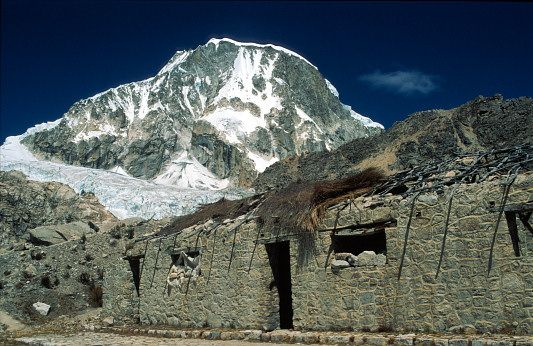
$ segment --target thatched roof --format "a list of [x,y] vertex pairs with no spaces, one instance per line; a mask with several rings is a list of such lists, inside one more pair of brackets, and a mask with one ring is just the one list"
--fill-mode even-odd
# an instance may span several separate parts
[[295,233],[309,232],[313,233],[317,230],[327,208],[345,200],[356,197],[371,190],[377,185],[385,181],[386,177],[381,171],[374,168],[369,168],[362,172],[343,179],[328,181],[294,183],[277,192],[269,192],[267,197],[256,213],[259,218],[259,223],[264,229]]
[[202,205],[199,210],[194,213],[176,218],[167,226],[157,233],[158,235],[173,234],[182,230],[200,223],[203,223],[210,219],[216,222],[221,222],[227,219],[234,219],[247,213],[252,208],[256,207],[259,199],[262,199],[262,195],[258,195],[236,200],[228,200],[224,198],[214,203]]
[[385,174],[374,168],[369,168],[362,172],[343,179],[331,181],[307,182],[294,183],[279,191],[273,191],[238,200],[230,200],[222,199],[215,203],[204,205],[195,213],[177,218],[171,224],[160,231],[157,235],[167,235],[176,233],[186,228],[211,219],[218,223],[228,219],[233,219],[253,211],[260,226],[265,230],[279,234],[281,230],[292,233],[315,232],[327,208],[349,198],[353,198],[372,190],[376,186],[386,180]]

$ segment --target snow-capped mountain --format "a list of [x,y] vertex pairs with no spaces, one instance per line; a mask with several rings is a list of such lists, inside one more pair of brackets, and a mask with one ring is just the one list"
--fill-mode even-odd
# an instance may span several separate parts
[[248,187],[257,174],[273,163],[294,154],[335,148],[348,141],[380,132],[384,127],[358,114],[340,102],[337,91],[320,73],[317,68],[297,54],[281,47],[237,42],[227,39],[212,39],[208,43],[193,50],[177,52],[168,63],[153,77],[146,80],[119,86],[75,103],[56,126],[29,134],[22,141],[39,159],[92,168],[104,169],[155,182],[185,187],[215,190],[233,186]]

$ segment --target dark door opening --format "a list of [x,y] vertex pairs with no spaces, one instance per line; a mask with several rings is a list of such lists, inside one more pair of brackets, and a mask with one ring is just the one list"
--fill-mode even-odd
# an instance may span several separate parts
[[139,296],[140,278],[140,258],[132,258],[128,259],[131,271],[132,271],[133,279],[137,293],[138,297]]
[[275,286],[277,287],[279,296],[279,301],[280,329],[293,329],[292,288],[290,266],[290,250],[289,241],[267,244],[266,245],[266,249],[268,256],[274,279],[270,286],[270,290]]

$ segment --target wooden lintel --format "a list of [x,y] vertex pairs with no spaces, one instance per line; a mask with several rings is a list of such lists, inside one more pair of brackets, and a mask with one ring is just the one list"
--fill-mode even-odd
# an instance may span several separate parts
[[371,223],[361,224],[346,226],[330,228],[322,229],[318,230],[319,233],[329,233],[333,232],[335,233],[347,231],[352,233],[351,234],[359,232],[362,234],[365,233],[370,233],[379,231],[385,228],[395,227],[397,225],[397,221],[395,219],[391,219],[384,222]]
[[187,253],[190,252],[199,252],[201,253],[205,248],[206,250],[206,246],[203,246],[199,247],[185,247],[178,249],[170,251],[168,251],[168,253],[170,256],[179,255],[182,251]]
[[269,244],[286,241],[294,240],[298,239],[298,234],[291,234],[287,235],[282,235],[275,237],[259,239],[258,239],[254,242],[257,244]]
[[145,258],[145,255],[143,254],[139,255],[124,256],[122,259],[125,260],[135,260],[143,258]]
[[369,235],[384,231],[386,229],[383,227],[375,227],[377,228],[363,229],[348,229],[326,230],[319,232],[321,233],[326,233],[328,232],[333,234],[337,236],[362,236]]

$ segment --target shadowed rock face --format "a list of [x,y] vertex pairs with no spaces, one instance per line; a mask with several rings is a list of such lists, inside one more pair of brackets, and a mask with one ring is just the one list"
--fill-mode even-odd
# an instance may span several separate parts
[[114,216],[105,210],[94,195],[89,193],[81,195],[76,194],[73,189],[63,184],[53,182],[43,183],[27,180],[24,174],[15,171],[0,172],[0,208],[1,212],[0,219],[0,246],[10,247],[20,238],[29,238],[29,230],[39,226],[55,225],[78,221],[98,223],[117,220]]
[[337,179],[372,166],[379,167],[387,173],[391,173],[407,169],[436,160],[443,160],[450,157],[455,153],[466,151],[471,152],[516,146],[522,144],[531,144],[533,139],[533,99],[529,97],[506,100],[499,94],[492,97],[479,97],[459,107],[449,110],[433,110],[414,113],[404,121],[395,123],[391,128],[378,135],[362,139],[356,139],[330,152],[320,152],[297,156],[276,163],[265,170],[256,180],[253,185],[256,190],[261,191],[283,187],[298,179],[307,180]]
[[143,81],[120,86],[74,104],[55,128],[26,137],[23,143],[41,158],[87,167],[108,169],[119,166],[136,178],[153,179],[165,172],[180,157],[196,160],[219,179],[229,179],[234,185],[247,187],[268,163],[297,154],[332,149],[358,137],[365,137],[381,132],[381,127],[363,125],[358,114],[341,104],[335,91],[315,67],[296,54],[278,47],[243,44],[229,40],[213,40],[194,50],[177,52],[169,62],[156,76]]

